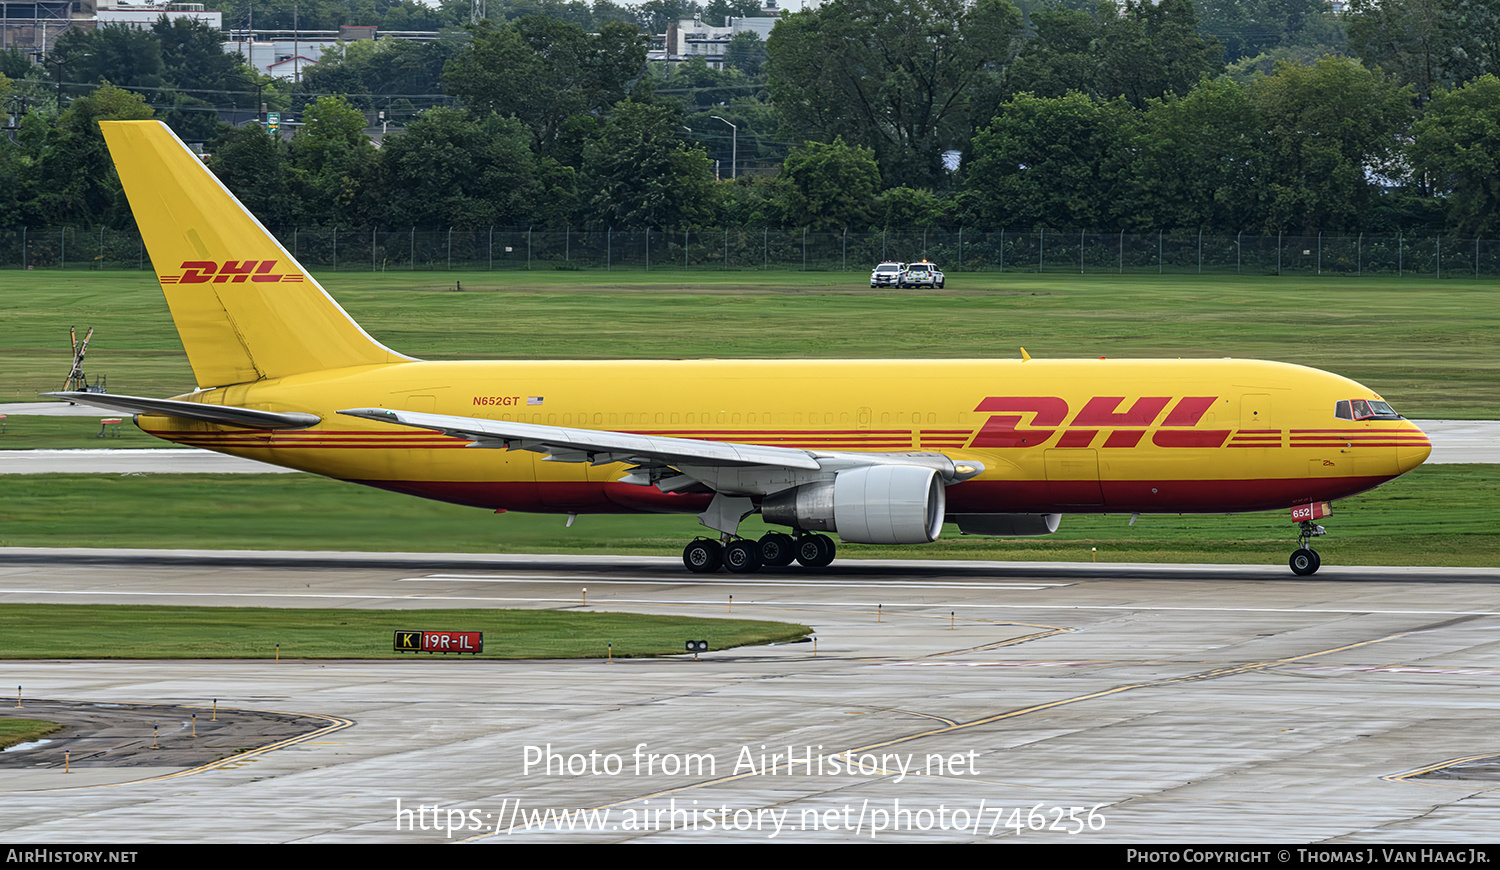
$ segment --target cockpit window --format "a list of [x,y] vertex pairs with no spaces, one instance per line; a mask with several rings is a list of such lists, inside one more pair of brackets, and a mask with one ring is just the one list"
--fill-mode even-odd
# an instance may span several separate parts
[[1376,400],[1350,400],[1336,402],[1335,411],[1336,418],[1355,421],[1372,420],[1398,420],[1403,418],[1396,413],[1387,402]]

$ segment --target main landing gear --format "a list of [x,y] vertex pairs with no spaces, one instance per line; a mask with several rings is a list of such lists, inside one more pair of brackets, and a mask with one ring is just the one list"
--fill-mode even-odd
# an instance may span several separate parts
[[803,534],[796,538],[780,532],[771,532],[756,540],[741,538],[731,538],[723,542],[705,538],[697,538],[686,546],[683,553],[683,561],[688,570],[695,573],[713,573],[722,567],[733,573],[752,573],[764,566],[783,567],[796,561],[808,568],[820,568],[828,566],[835,559],[836,545],[830,537],[818,534]]
[[1305,520],[1300,523],[1300,531],[1298,539],[1298,549],[1290,556],[1289,565],[1294,574],[1301,576],[1309,576],[1317,572],[1321,563],[1320,555],[1309,547],[1311,538],[1327,534],[1323,526]]

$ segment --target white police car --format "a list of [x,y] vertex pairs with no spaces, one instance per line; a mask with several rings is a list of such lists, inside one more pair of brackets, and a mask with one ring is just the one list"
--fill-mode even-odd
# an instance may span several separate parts
[[921,287],[944,288],[945,276],[934,264],[924,260],[920,262],[907,264],[906,269],[898,283],[902,287]]
[[906,264],[898,262],[881,262],[872,272],[870,279],[871,288],[894,286],[900,285],[906,269]]

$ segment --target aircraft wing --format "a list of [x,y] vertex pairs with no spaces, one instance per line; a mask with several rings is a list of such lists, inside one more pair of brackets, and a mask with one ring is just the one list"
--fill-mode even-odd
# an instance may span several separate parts
[[526,450],[546,454],[550,461],[583,462],[598,465],[620,462],[636,466],[623,482],[658,486],[666,492],[681,486],[659,472],[668,467],[715,490],[760,493],[777,490],[853,468],[875,465],[910,465],[935,469],[947,485],[981,474],[985,467],[976,461],[957,464],[944,454],[927,452],[884,453],[817,450],[573,428],[375,408],[341,410],[340,414],[393,424],[432,430],[474,441],[475,446]]
[[[472,446],[527,450],[544,454],[547,460],[600,465],[619,462],[633,465],[619,482],[639,486],[654,486],[662,492],[713,491],[714,499],[698,519],[707,527],[733,535],[744,517],[756,509],[753,497],[776,497],[809,484],[829,484],[848,471],[856,480],[880,471],[872,466],[900,466],[885,471],[901,475],[929,494],[934,479],[946,485],[966,480],[985,471],[979,462],[956,463],[940,453],[858,453],[668,437],[603,430],[592,430],[374,408],[341,410],[340,414],[393,424],[431,430],[474,441]],[[876,514],[888,511],[889,491],[877,498]],[[839,532],[847,540],[866,540],[868,536],[852,530],[849,536]],[[855,495],[857,514],[867,507],[861,494]],[[937,535],[926,523],[926,541]],[[941,499],[936,514],[941,524]],[[850,527],[859,526],[861,520],[853,519]]]
[[476,446],[527,450],[547,454],[552,461],[587,462],[597,465],[624,461],[644,466],[688,464],[719,466],[772,466],[818,472],[823,467],[813,453],[804,449],[655,436],[600,430],[583,429],[373,408],[341,410],[342,415],[431,430],[475,441]]

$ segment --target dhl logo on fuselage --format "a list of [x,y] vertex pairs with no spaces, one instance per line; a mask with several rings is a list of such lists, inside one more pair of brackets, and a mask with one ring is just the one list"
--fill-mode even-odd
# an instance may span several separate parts
[[[977,448],[1021,448],[1042,446],[1061,431],[1056,447],[1092,447],[1103,430],[1109,430],[1102,443],[1103,448],[1134,448],[1173,401],[1173,397],[1143,397],[1121,410],[1125,397],[1093,397],[1065,426],[1070,410],[1066,401],[1059,397],[990,397],[981,401],[975,411],[993,414],[976,435],[971,446]],[[1152,435],[1152,443],[1160,447],[1221,447],[1231,433],[1230,429],[1193,429],[1219,398],[1215,396],[1179,398]],[[1023,414],[1033,414],[1032,429],[1018,428]]]
[[302,282],[303,276],[299,273],[272,273],[278,260],[251,260],[239,261],[229,260],[222,263],[211,261],[184,261],[180,268],[186,270],[180,275],[160,275],[159,280],[163,284],[234,283],[242,283],[248,280],[259,283]]

